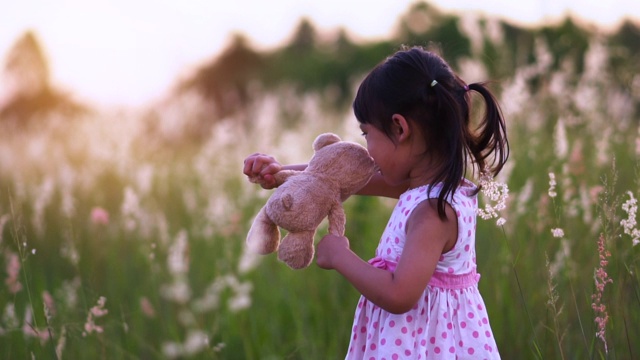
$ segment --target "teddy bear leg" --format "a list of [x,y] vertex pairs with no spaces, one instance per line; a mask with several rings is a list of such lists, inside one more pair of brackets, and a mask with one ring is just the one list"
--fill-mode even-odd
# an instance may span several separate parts
[[314,235],[314,231],[306,231],[304,232],[287,234],[283,239],[278,250],[278,259],[280,260],[293,269],[301,269],[309,266],[313,259],[314,255],[314,244],[313,239]]
[[328,229],[329,233],[340,236],[343,236],[345,232],[346,220],[346,216],[343,208],[340,202],[336,201],[333,205],[328,215],[328,219],[329,227]]
[[280,237],[280,231],[276,224],[272,222],[266,214],[265,208],[262,208],[254,220],[247,236],[246,242],[249,249],[260,254],[268,254],[277,250],[279,245]]

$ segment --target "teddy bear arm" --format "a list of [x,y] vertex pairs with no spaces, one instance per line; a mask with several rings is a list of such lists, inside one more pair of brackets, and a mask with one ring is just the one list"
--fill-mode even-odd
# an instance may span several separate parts
[[273,175],[276,182],[276,186],[279,186],[283,184],[287,179],[300,173],[302,171],[294,170],[282,170]]

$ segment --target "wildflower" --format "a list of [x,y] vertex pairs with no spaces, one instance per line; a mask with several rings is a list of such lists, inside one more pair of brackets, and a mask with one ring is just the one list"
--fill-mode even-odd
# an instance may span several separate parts
[[95,324],[94,318],[98,318],[103,316],[107,314],[108,310],[104,308],[106,302],[106,298],[102,295],[98,300],[96,305],[92,307],[88,313],[86,323],[85,321],[83,336],[85,336],[92,333],[92,332],[101,333],[104,331],[103,327]]
[[622,208],[627,214],[627,218],[619,221],[623,228],[623,232],[631,237],[633,246],[639,245],[640,241],[640,229],[636,228],[637,200],[633,195],[631,191],[627,192],[630,198],[622,204]]
[[581,176],[585,173],[584,152],[582,142],[576,140],[576,143],[570,154],[568,161],[569,171],[573,176]]
[[[495,181],[489,174],[490,173],[486,171],[481,174],[479,179],[479,183],[481,187],[481,191],[488,200],[484,207],[477,210],[478,215],[483,219],[486,220],[494,218],[499,218],[497,222],[498,226],[502,226],[507,221],[503,218],[500,218],[498,213],[506,208],[506,201],[508,197],[509,190],[507,184]],[[496,204],[491,206],[491,202]]]
[[78,289],[80,288],[81,282],[80,278],[77,275],[74,279],[70,280],[64,280],[60,288],[56,292],[56,297],[62,299],[61,302],[65,304],[69,308],[73,308],[77,306],[78,302]]
[[237,312],[251,306],[251,298],[252,284],[249,282],[240,282],[234,275],[226,275],[216,278],[215,280],[206,290],[204,295],[193,302],[193,308],[198,313],[204,313],[218,308],[220,304],[221,293],[228,288],[232,290],[232,295],[229,299],[227,304],[231,312]]
[[635,145],[636,155],[639,156],[640,156],[640,127],[638,127],[638,137],[636,137],[635,141]]
[[196,330],[191,330],[188,334],[184,344],[184,351],[186,355],[194,355],[200,352],[208,347],[209,343],[208,335],[202,331]]
[[183,304],[190,300],[191,296],[191,289],[187,281],[187,275],[189,271],[189,257],[188,236],[187,231],[183,229],[178,234],[173,244],[170,246],[167,258],[167,265],[169,272],[172,276],[173,280],[171,284],[166,284],[161,287],[161,295],[167,299],[178,303]]
[[77,265],[79,261],[79,254],[75,246],[72,241],[66,241],[60,248],[59,252],[61,257],[70,261],[72,265]]
[[181,356],[182,355],[182,351],[181,346],[179,343],[175,342],[165,342],[162,346],[162,352],[164,356],[170,359],[177,358]]
[[5,224],[9,221],[10,217],[10,215],[8,214],[6,214],[0,217],[0,245],[2,244],[3,236],[2,236]]
[[606,328],[609,318],[607,311],[606,305],[602,303],[602,299],[605,287],[607,283],[611,283],[614,281],[607,275],[606,268],[608,262],[607,258],[611,256],[610,252],[605,249],[605,237],[601,234],[598,242],[599,262],[599,266],[596,270],[594,276],[595,288],[595,292],[592,296],[592,308],[596,315],[594,320],[597,325],[598,330],[595,335],[602,340],[606,353],[608,353],[608,349],[606,339]]
[[28,337],[32,337],[40,339],[41,343],[43,344],[49,340],[51,334],[49,331],[42,329],[38,329],[34,327],[33,322],[33,315],[30,307],[25,310],[24,323],[22,329],[23,334]]
[[566,129],[563,119],[558,119],[555,129],[554,136],[554,147],[555,153],[558,158],[566,158],[568,153],[568,145]]
[[560,247],[556,253],[554,259],[549,265],[549,271],[555,278],[561,269],[572,264],[566,260],[571,258],[571,249],[569,240],[563,237],[560,241]]
[[100,207],[94,207],[91,211],[91,216],[90,214],[91,221],[93,224],[98,225],[107,225],[109,222],[109,213],[104,209]]
[[564,237],[564,233],[563,229],[559,228],[554,228],[550,230],[552,231],[551,232],[554,238],[560,238]]
[[42,294],[42,297],[45,308],[49,314],[50,316],[54,316],[56,313],[56,308],[54,300],[52,296],[49,292],[45,290]]
[[555,175],[553,172],[551,172],[547,175],[549,175],[549,188],[548,193],[551,198],[555,198],[557,195],[557,193],[555,189],[557,184],[556,182]]
[[19,281],[19,275],[21,267],[20,257],[15,253],[11,253],[7,255],[8,257],[6,267],[6,271],[9,276],[5,279],[5,283],[8,288],[10,293],[15,294],[22,290],[22,285]]
[[262,259],[257,252],[252,251],[247,247],[243,247],[243,251],[239,261],[238,270],[240,274],[245,274],[256,268]]
[[188,302],[191,298],[191,289],[189,285],[184,278],[184,276],[175,279],[171,284],[166,284],[161,286],[160,290],[160,294],[166,299],[175,302],[179,304],[184,304]]
[[2,324],[3,324],[10,328],[15,328],[19,326],[19,321],[15,311],[15,304],[13,303],[8,303],[5,307],[1,320]]
[[62,359],[62,353],[66,345],[66,330],[65,326],[62,326],[62,330],[55,348],[55,352],[57,356],[58,359]]
[[125,190],[123,203],[121,207],[121,211],[123,216],[125,220],[125,228],[130,231],[135,230],[138,225],[137,219],[141,217],[142,210],[141,210],[139,197],[132,188],[128,187]]
[[37,192],[36,197],[33,204],[33,211],[34,213],[32,219],[33,225],[36,230],[40,234],[44,232],[45,228],[45,222],[44,217],[46,208],[50,203],[53,197],[55,189],[55,181],[51,178],[47,178],[39,188]]
[[169,249],[169,253],[167,259],[167,263],[169,272],[174,276],[188,273],[189,269],[189,256],[188,239],[188,235],[186,230],[182,229],[178,234],[173,245]]
[[[554,328],[554,333],[558,344],[562,343],[563,336],[560,332],[560,327],[558,319],[562,311],[562,306],[558,304],[559,297],[554,280],[554,272],[550,263],[547,253],[545,252],[546,267],[548,271],[547,286],[547,291],[548,297],[547,304],[551,310],[553,315]],[[562,346],[560,346],[560,351],[562,351]]]
[[153,306],[150,301],[146,297],[142,297],[140,300],[140,306],[142,311],[144,315],[150,318],[154,318],[156,314]]
[[244,309],[251,307],[251,299],[250,295],[252,288],[251,283],[241,283],[237,282],[230,285],[234,291],[234,296],[229,299],[228,305],[231,312],[237,312]]
[[208,336],[205,332],[198,330],[190,330],[184,342],[185,343],[171,342],[165,342],[162,347],[162,351],[165,357],[170,358],[175,358],[192,356],[208,348],[209,348],[209,340]]

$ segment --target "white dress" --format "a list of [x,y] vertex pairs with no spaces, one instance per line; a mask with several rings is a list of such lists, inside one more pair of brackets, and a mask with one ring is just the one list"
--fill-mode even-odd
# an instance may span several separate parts
[[[480,276],[476,271],[475,238],[477,198],[474,194],[476,186],[466,180],[448,201],[457,214],[458,228],[457,242],[451,250],[441,256],[431,279],[419,300],[411,310],[403,314],[394,314],[387,312],[361,296],[356,309],[351,340],[346,358],[350,360],[439,359],[496,359],[500,358],[489,322],[485,305],[477,286]],[[382,236],[374,259],[370,260],[371,265],[393,272],[402,253],[406,237],[405,224],[412,211],[421,202],[430,198],[437,198],[442,187],[437,184],[428,195],[426,186],[411,189],[401,195]]]

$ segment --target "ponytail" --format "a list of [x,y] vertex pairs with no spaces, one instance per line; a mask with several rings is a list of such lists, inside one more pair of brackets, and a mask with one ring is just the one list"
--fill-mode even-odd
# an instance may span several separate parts
[[476,91],[482,96],[485,101],[485,112],[482,120],[475,132],[469,136],[467,146],[477,165],[478,169],[481,173],[486,171],[494,176],[498,174],[503,167],[509,155],[509,146],[507,138],[505,122],[500,108],[496,99],[484,84],[486,83],[473,83],[468,85],[468,89]]
[[[436,183],[442,183],[442,189],[439,194],[437,204],[438,215],[442,218],[446,218],[445,207],[447,198],[455,192],[465,174],[468,155],[466,148],[468,129],[468,106],[461,107],[459,95],[451,91],[439,83],[437,86],[432,86],[432,90],[435,94],[435,115],[431,127],[432,134],[439,134],[431,137],[432,145],[440,154],[441,163],[437,165],[433,183],[429,186],[429,192]],[[462,103],[467,103],[463,99]]]
[[[497,101],[484,83],[475,83],[466,85],[457,77],[456,81],[444,87],[435,78],[430,84],[431,91],[435,98],[435,112],[438,116],[430,129],[439,135],[431,138],[435,147],[439,149],[442,157],[441,162],[437,167],[433,185],[438,182],[442,182],[442,189],[438,198],[437,208],[440,217],[445,218],[445,206],[447,197],[454,193],[459,185],[460,179],[464,177],[467,169],[468,160],[470,155],[476,166],[473,168],[481,174],[487,172],[495,177],[503,167],[509,155],[509,146],[506,133],[505,121]],[[470,98],[468,92],[472,90],[478,92],[483,98],[485,102],[485,113],[480,123],[476,129],[470,129]]]

